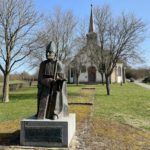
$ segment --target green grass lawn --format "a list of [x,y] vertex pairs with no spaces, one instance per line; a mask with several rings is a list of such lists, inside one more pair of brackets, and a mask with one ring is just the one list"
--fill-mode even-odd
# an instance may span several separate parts
[[[3,121],[19,119],[26,118],[30,116],[31,116],[36,113],[37,101],[37,86],[34,86],[32,87],[20,89],[14,92],[10,92],[10,102],[8,103],[1,103],[0,101],[0,122]],[[78,100],[78,96],[80,96],[80,89],[83,87],[85,87],[85,85],[81,85],[77,86],[72,84],[70,84],[67,89],[68,97],[76,97],[76,98],[72,100],[76,101]]]
[[[68,85],[68,97],[69,101],[71,101],[73,96],[73,99],[74,102],[79,100],[79,96],[81,101],[87,98],[88,97],[88,93],[83,97],[80,92],[82,87],[96,87],[96,94],[94,104],[94,116],[102,117],[114,120],[123,123],[150,130],[150,91],[131,83],[128,83],[122,86],[118,84],[112,84],[111,87],[111,96],[107,96],[106,93],[105,86],[101,85],[81,85],[77,86],[72,84]],[[32,115],[36,113],[36,95],[37,91],[36,86],[31,88],[21,89],[15,92],[11,92],[10,95],[10,102],[5,104],[1,103],[0,104],[0,121],[12,120],[17,119],[21,119]]]
[[94,112],[95,115],[107,118],[118,121],[122,123],[123,123],[150,130],[150,90],[143,88],[132,83],[128,83],[122,86],[118,84],[112,84],[111,87],[111,96],[106,96],[106,94],[105,87],[101,85],[97,86],[95,103]]
[[[150,90],[145,89],[136,85],[133,83],[128,83],[122,86],[118,84],[111,84],[111,96],[107,96],[106,93],[105,86],[101,85],[81,85],[77,86],[72,84],[68,86],[68,98],[69,102],[88,102],[92,96],[92,92],[88,90],[84,90],[81,88],[90,87],[95,87],[96,89],[94,104],[92,107],[87,105],[69,105],[69,112],[76,113],[77,123],[77,133],[81,134],[85,130],[85,125],[89,125],[90,126],[87,136],[86,134],[87,139],[84,139],[85,145],[89,145],[93,147],[90,149],[96,149],[97,145],[93,141],[100,145],[105,143],[108,148],[114,150],[118,149],[118,145],[122,149],[149,149],[150,145]],[[26,88],[18,90],[14,92],[10,92],[10,103],[0,103],[0,145],[19,145],[19,140],[20,120],[36,114],[36,101],[37,89],[35,85],[34,87]],[[88,120],[88,122],[85,124],[85,120]],[[92,108],[93,110],[92,115],[91,114]],[[144,131],[140,129],[147,129]],[[139,128],[132,128],[137,127]]]
[[25,117],[28,117],[34,114],[35,114],[36,110],[36,94],[37,90],[36,87],[31,87],[33,88],[27,88],[18,90],[14,92],[10,92],[10,102],[8,103],[0,103],[0,121],[12,120],[17,119],[21,119]]

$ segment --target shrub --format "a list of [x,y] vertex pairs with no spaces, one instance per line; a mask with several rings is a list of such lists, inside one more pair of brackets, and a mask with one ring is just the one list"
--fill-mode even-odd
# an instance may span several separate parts
[[142,82],[145,83],[150,83],[150,76],[147,77],[146,76]]

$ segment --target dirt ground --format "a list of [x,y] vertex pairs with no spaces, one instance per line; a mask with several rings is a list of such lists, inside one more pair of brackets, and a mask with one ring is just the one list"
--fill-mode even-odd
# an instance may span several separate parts
[[83,126],[82,124],[81,132],[78,132],[78,136],[79,144],[77,147],[77,149],[88,150],[150,150],[150,133],[133,127],[132,126],[120,124],[112,121],[101,118],[93,118],[89,120],[86,120],[85,122]]

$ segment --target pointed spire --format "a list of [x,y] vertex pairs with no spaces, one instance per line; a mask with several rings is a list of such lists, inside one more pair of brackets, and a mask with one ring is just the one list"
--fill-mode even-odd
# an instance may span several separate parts
[[91,3],[91,12],[90,19],[89,28],[89,32],[94,32],[93,23],[93,16],[92,9],[93,5]]

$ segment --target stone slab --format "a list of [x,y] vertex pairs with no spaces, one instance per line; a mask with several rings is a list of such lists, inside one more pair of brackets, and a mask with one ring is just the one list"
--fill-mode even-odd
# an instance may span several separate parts
[[75,133],[76,127],[76,118],[75,114],[71,114],[71,112],[68,117],[64,117],[60,119],[55,120],[43,119],[38,120],[36,119],[23,119],[21,122],[20,142],[21,145],[28,146],[35,146],[54,147],[69,147],[70,144],[73,137]]

